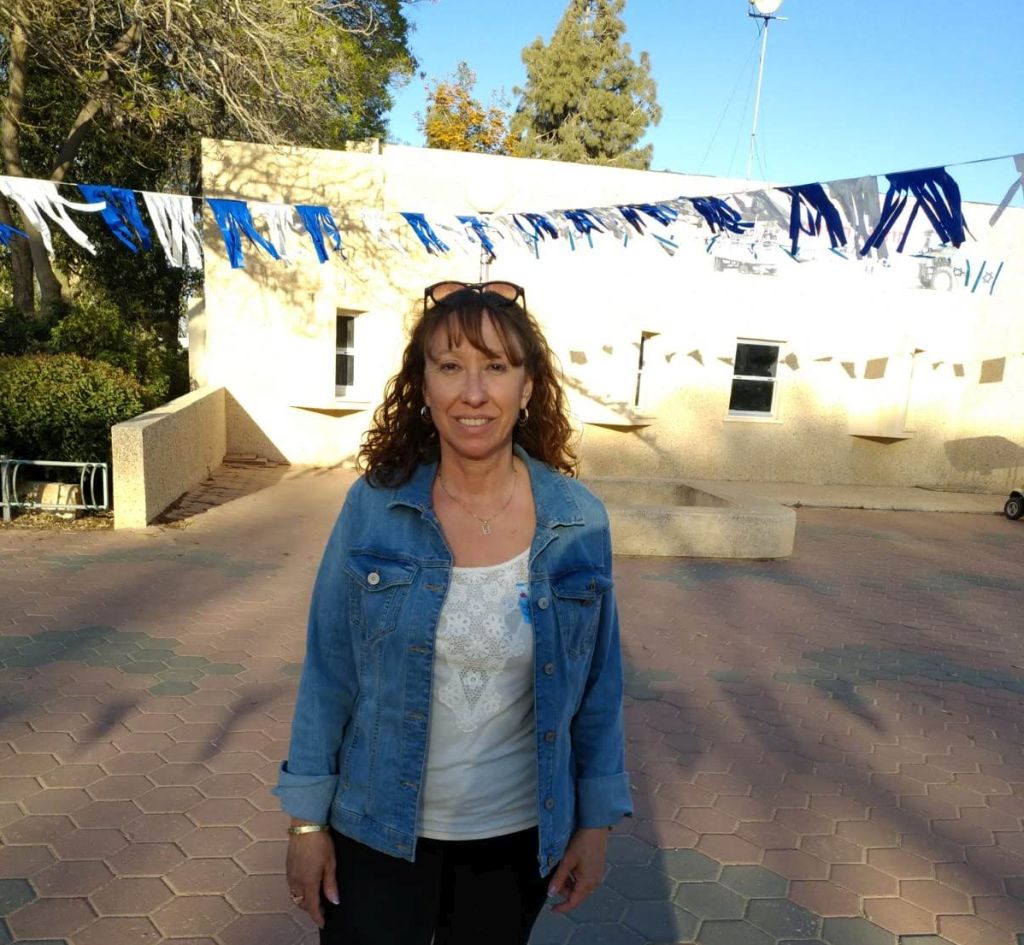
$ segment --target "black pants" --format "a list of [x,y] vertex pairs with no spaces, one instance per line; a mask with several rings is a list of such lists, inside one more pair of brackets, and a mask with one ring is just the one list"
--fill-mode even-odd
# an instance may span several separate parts
[[443,841],[419,838],[414,863],[384,854],[334,832],[340,906],[326,905],[326,923],[319,940],[324,945],[525,945],[547,895],[547,880],[539,875],[537,860],[538,836],[536,828],[485,840]]

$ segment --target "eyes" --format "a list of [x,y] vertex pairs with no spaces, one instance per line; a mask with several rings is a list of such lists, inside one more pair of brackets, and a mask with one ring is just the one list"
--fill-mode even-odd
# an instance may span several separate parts
[[[444,375],[452,375],[457,373],[462,370],[462,365],[458,362],[450,360],[443,360],[437,363],[437,368],[440,373]],[[484,370],[489,374],[500,375],[506,374],[510,368],[508,363],[500,360],[497,360],[486,363]]]

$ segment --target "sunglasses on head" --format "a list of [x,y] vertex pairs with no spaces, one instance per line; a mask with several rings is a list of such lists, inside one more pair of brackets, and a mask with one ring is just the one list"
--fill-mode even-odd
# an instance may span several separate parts
[[456,307],[474,294],[481,296],[487,304],[499,307],[512,306],[521,299],[525,306],[525,290],[517,284],[505,281],[491,281],[480,283],[468,283],[456,281],[442,281],[427,287],[424,292],[424,301],[446,307]]

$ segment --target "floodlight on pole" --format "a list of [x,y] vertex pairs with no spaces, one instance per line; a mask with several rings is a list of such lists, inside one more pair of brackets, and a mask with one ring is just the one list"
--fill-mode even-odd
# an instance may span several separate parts
[[756,145],[756,139],[766,54],[769,23],[774,19],[784,19],[775,15],[784,0],[749,0],[748,16],[763,20],[762,37],[752,127],[746,173],[746,179],[750,179],[752,171]]

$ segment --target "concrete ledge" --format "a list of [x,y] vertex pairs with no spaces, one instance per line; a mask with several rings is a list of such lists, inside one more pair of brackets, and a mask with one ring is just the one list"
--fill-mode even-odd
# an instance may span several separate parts
[[786,557],[792,554],[796,522],[796,512],[781,505],[754,497],[725,497],[680,480],[597,477],[585,480],[585,484],[604,502],[609,513],[614,551],[619,555],[765,559]]
[[222,387],[197,390],[112,428],[114,517],[114,528],[145,527],[186,491],[206,478],[221,463],[226,451],[225,391]]

